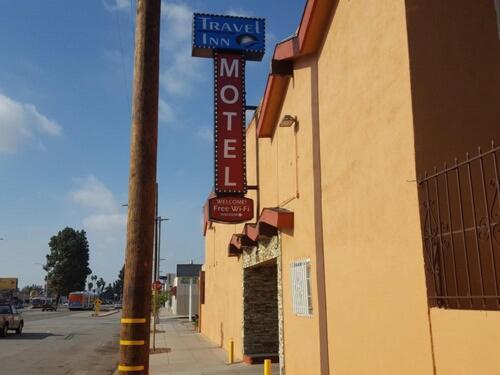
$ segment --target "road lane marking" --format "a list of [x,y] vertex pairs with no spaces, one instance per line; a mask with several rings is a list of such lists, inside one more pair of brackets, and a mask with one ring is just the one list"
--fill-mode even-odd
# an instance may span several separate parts
[[144,318],[122,318],[121,321],[121,323],[126,324],[135,324],[146,323],[146,319]]
[[146,344],[144,340],[120,340],[120,345],[125,346],[138,346]]

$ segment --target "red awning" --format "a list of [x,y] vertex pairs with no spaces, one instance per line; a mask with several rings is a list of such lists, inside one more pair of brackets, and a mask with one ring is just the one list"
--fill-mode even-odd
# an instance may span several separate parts
[[270,237],[276,234],[278,230],[293,229],[294,223],[294,212],[281,208],[264,208],[256,223],[250,224],[245,224],[243,231],[239,234],[233,234],[228,246],[228,256],[239,256],[242,252],[244,247],[251,247],[256,246],[259,237]]

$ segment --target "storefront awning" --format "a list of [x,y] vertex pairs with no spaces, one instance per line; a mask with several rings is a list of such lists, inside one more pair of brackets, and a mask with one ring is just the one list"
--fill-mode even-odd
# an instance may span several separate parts
[[228,247],[228,256],[239,256],[245,247],[253,247],[257,245],[259,238],[264,237],[268,238],[276,235],[278,231],[293,229],[294,223],[294,212],[281,208],[264,208],[256,223],[250,224],[245,224],[242,233],[234,234],[231,238]]

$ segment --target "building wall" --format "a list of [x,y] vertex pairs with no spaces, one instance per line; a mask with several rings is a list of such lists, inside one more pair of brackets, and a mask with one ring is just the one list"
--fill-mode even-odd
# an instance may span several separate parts
[[239,258],[227,256],[227,247],[231,236],[234,232],[234,225],[214,225],[213,229],[207,230],[205,241],[205,303],[202,307],[202,318],[201,333],[208,337],[213,342],[228,351],[230,340],[234,340],[234,352],[236,360],[241,360],[243,355],[242,331],[243,327],[243,292],[242,265]]
[[[500,144],[500,107],[498,96],[500,89],[500,41],[498,37],[494,1],[486,0],[469,1],[465,0],[452,1],[406,0],[412,98],[414,120],[417,175],[422,176],[425,171],[432,172],[434,168],[442,169],[444,161],[452,165],[454,157],[463,162],[466,151],[475,156],[479,145],[484,151],[489,149],[491,139]],[[449,375],[474,374],[499,374],[500,370],[497,354],[500,350],[500,311],[457,311],[432,308],[431,319],[437,374]],[[465,212],[470,214],[469,208],[465,206]]]
[[491,375],[500,374],[500,362],[498,358],[500,338],[500,316],[498,312],[484,311],[472,311],[448,310],[433,308],[431,314],[433,333],[434,350],[436,359],[436,373],[440,375],[467,375],[472,374]]
[[[204,265],[205,275],[205,303],[201,307],[202,320],[201,327],[201,333],[226,350],[229,350],[230,340],[234,340],[234,354],[236,360],[241,360],[243,356],[243,269],[241,257],[228,257],[228,245],[232,235],[241,232],[244,224],[232,225],[212,223],[211,228],[207,230],[205,238],[205,261]],[[255,124],[253,120],[248,126],[246,134],[247,156],[247,179],[248,185],[257,185]],[[247,196],[254,200],[254,211],[257,212],[257,195],[255,190],[249,190]]]
[[[295,229],[281,234],[282,252],[282,267],[284,338],[284,353],[287,369],[287,374],[320,373],[319,331],[320,327],[317,311],[318,301],[316,280],[314,220],[312,176],[313,172],[312,149],[310,90],[310,61],[305,60],[295,66],[294,77],[290,81],[281,115],[290,114],[298,116],[299,124],[297,128],[277,128],[272,138],[259,138],[259,178],[260,210],[267,207],[283,207],[295,212]],[[242,278],[242,263],[235,257],[227,258],[227,246],[232,234],[241,232],[242,225],[213,224],[214,229],[208,230],[205,240],[206,299],[203,307],[202,332],[215,342],[221,342],[221,326],[224,327],[224,336],[231,332],[235,340],[235,352],[237,356],[242,355],[241,338],[241,329],[243,317],[241,307],[243,299],[241,294]],[[313,301],[313,317],[297,317],[292,310],[291,283],[289,275],[290,262],[300,258],[311,258]],[[255,158],[255,122],[251,122],[247,131],[247,167],[248,181],[250,185],[257,184]],[[257,196],[255,191],[249,191],[248,196],[256,200]],[[238,306],[228,304],[226,300],[238,301]],[[227,293],[227,297],[221,298],[221,294]],[[232,330],[228,331],[226,326],[232,326]],[[237,284],[240,289],[232,287]]]
[[[175,314],[180,315],[189,315],[189,283],[182,282],[177,277],[176,284],[176,295],[173,299],[173,310]],[[199,304],[199,290],[198,283],[196,279],[194,279],[192,284],[191,297],[191,307],[193,315],[198,314]]]
[[[294,129],[277,127],[272,138],[259,139],[259,165],[255,163],[256,155],[255,122],[247,129],[247,168],[249,185],[259,185],[259,211],[266,207],[284,207],[294,212],[294,229],[281,234],[285,369],[287,374],[323,374],[326,362],[331,374],[492,374],[500,372],[493,356],[499,349],[498,314],[494,312],[457,311],[428,309],[416,179],[419,172],[451,154],[470,152],[470,144],[483,145],[499,132],[500,107],[494,94],[498,91],[499,41],[491,36],[494,10],[492,1],[467,2],[400,0],[369,2],[339,0],[319,54],[294,61],[294,74],[289,83],[281,114],[296,115],[300,124]],[[202,333],[227,349],[229,337],[235,340],[235,358],[242,357],[243,277],[241,259],[227,256],[227,246],[232,234],[241,232],[242,226],[214,224],[205,237],[206,298],[202,310]],[[298,258],[311,258],[312,317],[297,317],[292,310],[289,264]],[[446,30],[447,39],[438,31],[442,20],[455,18],[466,27]],[[326,296],[321,295],[321,273],[318,267],[324,256]],[[469,36],[469,14],[479,26],[483,19],[487,22]],[[454,60],[469,61],[472,65],[451,66],[452,74],[447,71]],[[322,299],[326,299],[326,319],[320,318]],[[465,70],[465,83],[453,82]],[[249,197],[256,199],[258,193],[249,190]],[[466,48],[462,51],[459,44],[464,40]],[[327,333],[327,345],[320,339]]]
[[[287,114],[297,116],[298,125],[295,129],[277,127],[272,142],[274,149],[277,176],[274,188],[270,186],[265,190],[276,194],[275,204],[294,212],[294,230],[281,233],[282,252],[283,317],[284,325],[284,353],[286,374],[321,374],[320,329],[320,323],[318,305],[318,288],[315,239],[313,165],[311,94],[311,59],[305,59],[294,64],[293,77],[289,83],[280,118]],[[293,261],[302,258],[309,258],[311,262],[312,317],[296,316],[293,311],[290,266]],[[268,201],[268,205],[272,208],[272,203]],[[267,159],[261,158],[263,164]]]
[[475,156],[479,145],[485,150],[490,148],[490,142],[493,138],[500,145],[500,106],[498,100],[500,89],[500,43],[497,26],[494,0],[467,0],[445,1],[423,0],[405,0],[408,35],[412,98],[415,134],[416,162],[418,175],[422,175],[424,171],[432,172],[434,167],[441,169],[445,160],[450,165],[455,157],[464,161],[466,151]]
[[317,90],[319,120],[324,248],[326,271],[329,363],[332,374],[433,374],[433,367],[416,184],[415,180],[414,143],[405,9],[403,1],[360,2],[340,0],[318,59],[312,90]]

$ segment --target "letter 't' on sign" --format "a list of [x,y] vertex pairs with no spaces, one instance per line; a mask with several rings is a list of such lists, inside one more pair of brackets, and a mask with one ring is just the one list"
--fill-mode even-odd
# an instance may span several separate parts
[[243,55],[236,53],[215,53],[214,60],[215,95],[215,190],[217,194],[233,193],[246,194],[245,145],[245,91],[244,87],[245,61]]
[[198,57],[213,57],[214,51],[220,51],[224,50],[238,52],[245,55],[247,60],[257,61],[261,61],[264,55],[265,49],[265,19],[261,18],[254,18],[203,14],[195,13],[193,23],[193,40],[192,55]]

